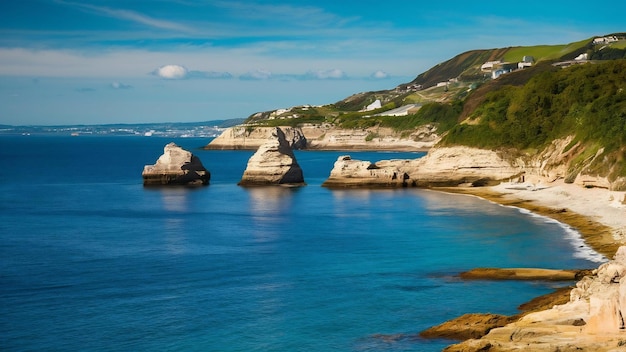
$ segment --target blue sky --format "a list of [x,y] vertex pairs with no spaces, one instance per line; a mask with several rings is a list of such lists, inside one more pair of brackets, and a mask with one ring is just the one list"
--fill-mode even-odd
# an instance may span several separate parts
[[626,31],[626,1],[597,1],[583,6],[573,1],[550,1],[528,4],[518,2],[359,0],[275,1],[108,0],[73,1],[69,0],[1,0],[0,5],[0,124],[33,125],[169,122],[187,122],[246,117],[255,112],[306,104],[314,105],[332,103],[359,92],[392,88],[413,78],[436,64],[467,50],[526,45],[569,43],[594,36]]

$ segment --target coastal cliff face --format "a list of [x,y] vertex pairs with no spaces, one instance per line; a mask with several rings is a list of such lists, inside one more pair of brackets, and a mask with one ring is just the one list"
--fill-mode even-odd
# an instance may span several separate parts
[[518,321],[492,330],[480,339],[473,339],[448,347],[445,351],[450,352],[465,351],[517,351],[521,350],[542,351],[626,351],[626,332],[625,328],[626,306],[626,247],[620,247],[613,260],[600,266],[593,274],[582,279],[571,292],[569,302],[546,310],[528,314]]
[[[306,124],[300,127],[280,127],[284,132],[289,145],[294,149],[341,150],[426,150],[434,146],[440,139],[433,124],[422,126],[408,134],[402,134],[394,131],[390,128],[375,127],[364,129],[341,129],[328,124],[318,125]],[[270,138],[274,127],[254,127],[236,126],[226,130],[207,145],[204,149],[257,149]]]
[[456,186],[462,184],[470,184],[478,186],[518,177],[520,176],[520,169],[502,158],[497,152],[482,149],[462,147],[448,147],[444,148],[434,148],[423,158],[408,160],[390,160],[374,162],[353,160],[348,156],[339,157],[335,163],[329,177],[323,185],[327,187],[419,187],[442,186]]
[[[267,142],[275,139],[275,127],[257,127],[235,126],[225,130],[209,144],[204,147],[204,149],[217,150],[255,150]],[[289,146],[293,149],[304,149],[307,145],[307,140],[300,128],[286,127],[280,127]]]
[[[604,148],[599,148],[595,151],[586,149],[583,145],[574,142],[574,136],[567,137],[553,140],[548,146],[534,156],[528,157],[519,157],[511,161],[512,164],[519,165],[523,170],[528,180],[537,183],[549,183],[561,178],[567,183],[572,183],[586,188],[596,187],[616,191],[626,190],[626,178],[618,176],[611,177],[615,170],[601,170],[592,166],[602,154]],[[613,163],[607,162],[606,164],[615,167]]]

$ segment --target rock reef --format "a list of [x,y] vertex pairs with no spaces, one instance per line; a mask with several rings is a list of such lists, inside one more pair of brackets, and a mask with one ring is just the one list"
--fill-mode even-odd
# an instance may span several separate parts
[[294,186],[305,185],[303,174],[302,170],[297,162],[291,146],[286,137],[284,132],[279,128],[274,128],[272,132],[272,138],[259,147],[255,154],[250,158],[241,180],[238,184],[242,186],[283,185],[290,185]]
[[145,165],[142,174],[144,186],[180,185],[205,185],[209,184],[210,178],[210,173],[202,164],[199,158],[172,142],[168,144],[164,147],[164,152],[158,159],[154,165]]

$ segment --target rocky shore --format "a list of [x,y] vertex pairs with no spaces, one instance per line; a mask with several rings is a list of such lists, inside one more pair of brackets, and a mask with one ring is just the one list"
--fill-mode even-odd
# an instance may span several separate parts
[[[581,234],[584,244],[608,259],[616,258],[580,279],[580,274],[573,276],[578,282],[574,288],[569,288],[546,299],[549,305],[537,310],[525,311],[514,317],[494,317],[488,314],[472,313],[452,320],[425,332],[425,336],[453,336],[467,341],[447,347],[446,352],[464,351],[517,351],[522,350],[545,351],[626,351],[626,333],[623,315],[626,309],[626,246],[626,225],[626,192],[619,192],[601,188],[589,188],[540,177],[532,177],[523,183],[505,182],[494,186],[482,187],[449,187],[436,190],[477,196],[503,205],[523,208],[535,213],[549,217],[571,226]],[[478,276],[494,278],[493,273],[487,273],[483,268],[464,275],[468,278]],[[498,274],[510,277],[529,275],[504,271]],[[558,275],[565,277],[571,274],[566,271]]]

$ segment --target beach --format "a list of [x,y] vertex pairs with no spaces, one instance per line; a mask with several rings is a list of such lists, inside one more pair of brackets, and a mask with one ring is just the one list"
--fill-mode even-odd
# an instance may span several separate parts
[[607,258],[611,259],[619,247],[626,244],[626,192],[612,191],[600,188],[584,188],[579,185],[566,183],[560,179],[552,182],[541,180],[536,182],[514,183],[502,183],[496,186],[484,187],[457,187],[440,189],[447,192],[468,194],[477,196],[505,206],[513,206],[525,209],[537,214],[549,217],[570,226],[579,232],[585,243],[594,250]]

